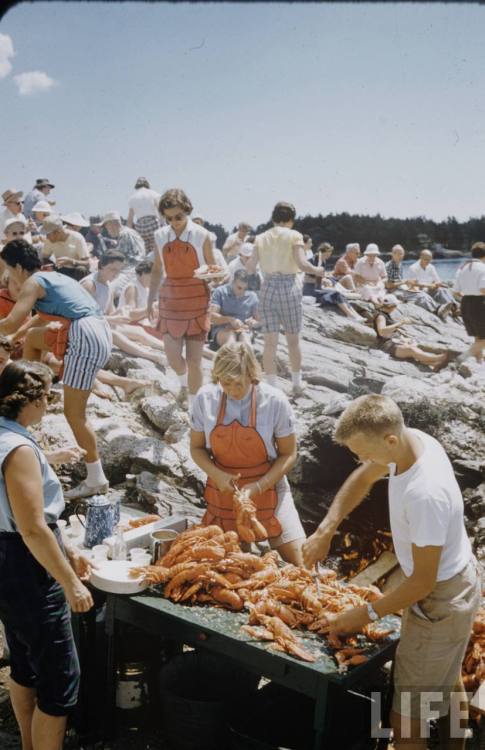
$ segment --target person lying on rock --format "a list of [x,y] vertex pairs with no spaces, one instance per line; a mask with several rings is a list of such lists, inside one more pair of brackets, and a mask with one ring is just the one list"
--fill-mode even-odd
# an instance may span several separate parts
[[208,508],[202,521],[205,525],[216,524],[226,531],[238,529],[234,501],[237,488],[245,490],[256,507],[256,518],[264,533],[260,539],[267,537],[272,547],[277,550],[283,559],[297,565],[302,564],[301,548],[305,535],[286,477],[296,460],[295,416],[287,398],[280,390],[261,382],[262,374],[253,351],[247,344],[232,342],[221,347],[215,357],[212,372],[212,383],[203,386],[195,397],[192,410],[190,447],[193,460],[208,476],[204,496]]
[[[457,722],[459,701],[466,705],[467,699],[461,676],[461,668],[476,612],[481,602],[481,575],[465,528],[463,498],[449,459],[439,442],[424,432],[406,427],[399,406],[387,396],[371,394],[357,398],[345,410],[336,423],[334,438],[337,443],[350,449],[361,464],[346,480],[317,530],[303,545],[304,563],[309,568],[327,557],[333,537],[340,524],[368,495],[374,485],[382,478],[389,476],[389,503],[391,531],[396,555],[403,573],[402,583],[373,602],[338,614],[327,613],[327,633],[335,636],[354,633],[388,615],[404,610],[399,643],[394,662],[394,691],[391,718],[395,750],[426,750],[429,720],[439,715],[440,748],[465,748],[465,739],[454,739],[450,725],[451,708]],[[432,704],[424,696],[432,690]]]
[[381,304],[376,304],[377,309],[373,319],[373,326],[377,336],[377,347],[397,359],[412,359],[422,364],[427,365],[437,371],[446,366],[449,360],[449,353],[445,352],[438,354],[426,352],[410,338],[397,333],[402,326],[412,324],[411,320],[404,318],[396,322],[392,320],[392,315],[399,303],[396,297],[391,294],[386,294]]

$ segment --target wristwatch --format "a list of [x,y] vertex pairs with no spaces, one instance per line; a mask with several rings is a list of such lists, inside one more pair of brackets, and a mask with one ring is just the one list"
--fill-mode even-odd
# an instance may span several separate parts
[[373,607],[371,603],[367,603],[367,609],[368,615],[372,623],[380,619],[380,617]]

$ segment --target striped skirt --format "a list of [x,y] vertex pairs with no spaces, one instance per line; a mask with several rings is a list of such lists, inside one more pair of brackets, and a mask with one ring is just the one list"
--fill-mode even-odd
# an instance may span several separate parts
[[158,218],[152,215],[144,216],[137,220],[134,226],[136,230],[144,240],[146,252],[147,254],[155,250],[155,244],[154,235],[156,231],[160,226]]
[[72,321],[69,329],[68,344],[64,362],[63,384],[81,390],[92,390],[97,372],[105,366],[110,357],[112,349],[112,337],[110,327],[104,318],[92,316],[88,316]]

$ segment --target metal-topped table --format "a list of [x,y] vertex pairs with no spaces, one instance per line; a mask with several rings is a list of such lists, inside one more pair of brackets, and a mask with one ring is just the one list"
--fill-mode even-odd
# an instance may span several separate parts
[[317,657],[314,663],[300,661],[285,653],[268,649],[268,643],[259,642],[240,632],[240,626],[247,623],[247,612],[235,613],[207,606],[190,606],[177,604],[154,593],[131,596],[107,595],[106,630],[109,638],[108,661],[108,697],[112,711],[114,703],[116,628],[117,623],[127,623],[147,632],[163,636],[190,646],[200,647],[239,662],[246,669],[266,677],[286,687],[307,695],[315,701],[314,718],[314,750],[322,750],[327,722],[327,702],[329,686],[333,684],[345,689],[351,688],[384,663],[392,659],[399,636],[399,618],[392,617],[384,618],[382,625],[392,624],[397,630],[383,642],[373,644],[365,643],[369,659],[366,663],[351,668],[345,672],[339,671],[331,650],[323,639],[312,633],[298,633],[304,647]]

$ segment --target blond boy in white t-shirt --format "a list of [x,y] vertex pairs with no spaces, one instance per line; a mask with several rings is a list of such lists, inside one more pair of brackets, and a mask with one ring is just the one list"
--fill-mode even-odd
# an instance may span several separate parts
[[357,398],[338,419],[334,440],[350,449],[362,463],[347,479],[318,529],[303,545],[304,562],[308,567],[326,557],[334,534],[341,521],[366,497],[375,482],[389,474],[389,503],[392,536],[396,554],[404,575],[402,583],[371,604],[349,610],[337,616],[328,615],[328,633],[345,634],[359,631],[366,625],[384,616],[404,609],[400,640],[395,659],[393,707],[391,717],[395,750],[426,750],[426,726],[432,711],[424,698],[432,690],[440,699],[432,706],[439,714],[440,736],[450,737],[450,701],[466,700],[461,675],[461,666],[471,631],[473,620],[481,599],[481,583],[477,565],[464,526],[463,499],[450,462],[440,443],[426,433],[405,427],[400,409],[390,398],[378,394]]

